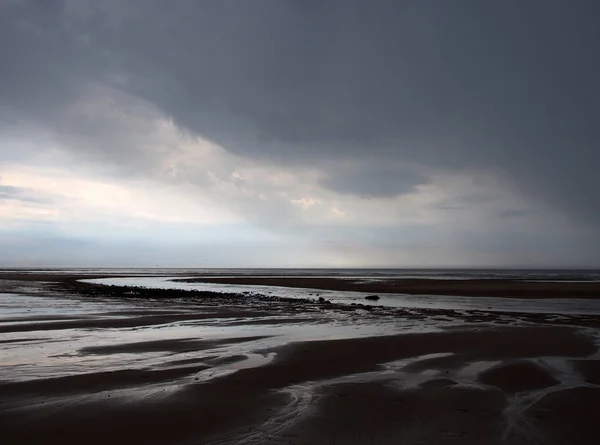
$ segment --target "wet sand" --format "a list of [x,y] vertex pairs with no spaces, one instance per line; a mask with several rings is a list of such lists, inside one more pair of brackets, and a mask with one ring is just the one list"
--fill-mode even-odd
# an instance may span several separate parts
[[[143,443],[148,444],[491,444],[594,444],[600,442],[600,358],[598,354],[598,317],[562,317],[560,327],[555,319],[529,315],[508,319],[503,314],[473,314],[448,311],[403,311],[319,303],[309,299],[304,301],[246,296],[229,297],[199,292],[148,292],[63,282],[57,286],[34,281],[3,285],[6,297],[0,297],[0,364],[0,439],[7,444]],[[28,307],[19,308],[19,300],[27,298]]]
[[352,291],[368,293],[399,293],[418,295],[436,295],[484,297],[552,298],[600,298],[600,282],[576,282],[560,281],[554,282],[493,279],[453,280],[443,279],[375,279],[311,277],[199,277],[197,278],[183,279],[179,281],[191,283],[207,283],[273,286],[340,291]]

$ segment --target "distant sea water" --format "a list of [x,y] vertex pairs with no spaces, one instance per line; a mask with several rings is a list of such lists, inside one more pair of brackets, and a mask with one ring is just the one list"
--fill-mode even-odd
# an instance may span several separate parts
[[24,273],[49,273],[79,275],[174,276],[314,276],[337,277],[404,278],[467,280],[474,279],[505,279],[520,280],[600,282],[600,270],[596,269],[398,269],[384,268],[372,269],[366,268],[362,269],[348,268],[339,269],[331,268],[202,268],[164,268],[156,267],[151,268],[40,268],[0,269],[0,272],[17,271]]
[[[132,286],[166,289],[199,290],[237,294],[252,292],[289,298],[303,299],[323,297],[337,304],[364,303],[365,294],[356,292],[284,287],[263,285],[251,285],[208,283],[193,283],[173,281],[177,278],[239,276],[270,277],[316,276],[338,278],[363,278],[367,280],[384,280],[390,278],[450,279],[457,280],[482,279],[505,279],[554,282],[559,281],[584,282],[600,282],[600,270],[550,269],[401,269],[379,268],[363,269],[249,268],[154,268],[101,268],[19,269],[20,273],[51,273],[80,276],[82,281],[105,285]],[[559,299],[523,299],[516,297],[507,298],[396,294],[382,294],[376,304],[380,306],[411,308],[494,311],[524,313],[579,314],[600,314],[600,300],[567,298]],[[17,270],[0,269],[0,280],[3,273]],[[89,278],[94,276],[103,278]]]

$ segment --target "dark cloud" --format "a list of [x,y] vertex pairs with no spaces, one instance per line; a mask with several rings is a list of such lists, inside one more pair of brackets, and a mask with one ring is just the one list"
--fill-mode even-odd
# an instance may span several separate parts
[[365,198],[387,198],[407,194],[415,190],[416,186],[429,182],[426,177],[405,167],[398,167],[374,164],[370,165],[356,164],[351,166],[330,168],[328,174],[318,182],[322,186],[337,193],[354,195]]
[[64,2],[50,0],[48,1],[15,1],[0,3],[0,108],[15,115],[16,120],[39,118],[50,119],[54,113],[63,111],[65,107],[79,95],[91,71],[94,54],[86,53],[83,46],[77,44],[80,35],[74,35],[64,14]]
[[432,207],[439,210],[466,210],[487,204],[496,204],[500,199],[497,193],[494,193],[489,191],[482,191],[468,192],[459,196],[445,199],[443,201],[435,203]]
[[[24,1],[6,3],[0,14],[0,103],[18,115],[52,122],[54,113],[69,104],[90,81],[103,83],[155,105],[183,129],[215,141],[233,153],[268,162],[325,167],[323,185],[338,192],[364,196],[391,196],[409,190],[424,178],[406,174],[405,162],[445,169],[474,169],[499,174],[521,192],[596,226],[600,226],[599,132],[600,100],[598,48],[600,3],[594,1],[508,0],[503,2],[420,0],[247,1],[131,1],[115,2]],[[334,167],[344,161],[357,166],[350,174]],[[128,149],[115,149],[109,156],[117,160],[127,155]],[[79,150],[108,150],[102,146],[78,144]]]
[[526,216],[530,213],[527,210],[523,209],[511,209],[500,212],[499,216],[502,218],[517,218],[525,216]]

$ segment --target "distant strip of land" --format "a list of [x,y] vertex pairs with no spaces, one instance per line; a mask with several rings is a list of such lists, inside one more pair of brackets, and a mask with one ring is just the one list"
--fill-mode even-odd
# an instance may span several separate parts
[[527,281],[499,279],[450,280],[446,279],[396,279],[392,278],[378,279],[315,277],[249,277],[202,277],[178,280],[185,282],[287,287],[298,288],[343,291],[353,291],[369,293],[394,293],[424,295],[437,295],[483,297],[549,298],[578,298],[593,299],[600,298],[600,282],[580,282],[558,281],[554,282],[540,281]]

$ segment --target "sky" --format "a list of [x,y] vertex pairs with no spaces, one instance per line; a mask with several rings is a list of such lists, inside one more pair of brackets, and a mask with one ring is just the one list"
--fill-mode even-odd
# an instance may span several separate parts
[[593,0],[452,0],[169,0],[0,0],[0,267],[452,267],[600,267],[600,27],[600,3]]

